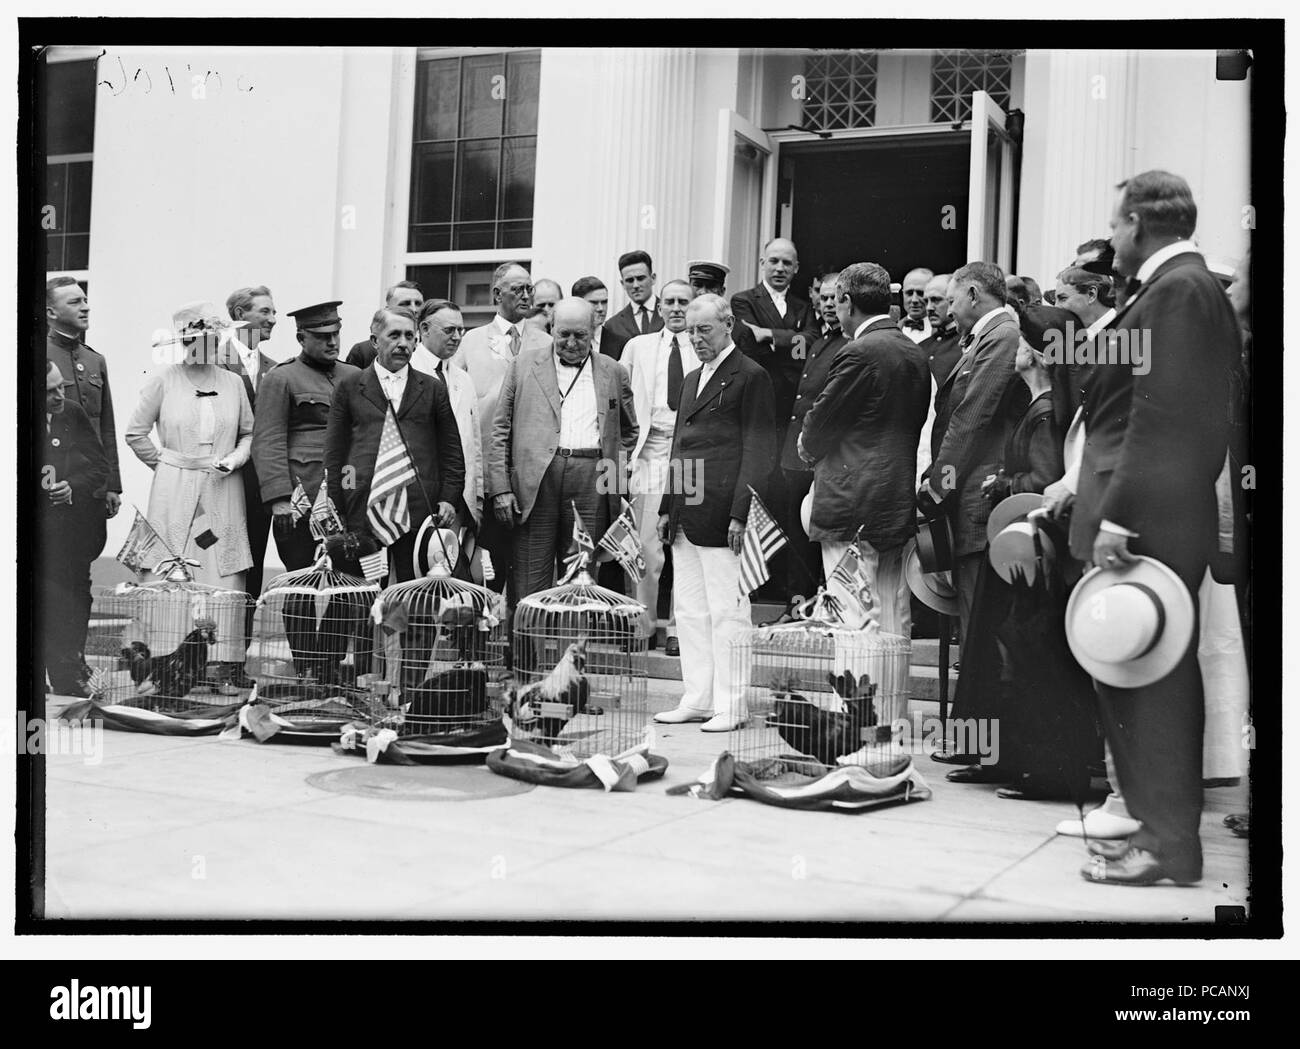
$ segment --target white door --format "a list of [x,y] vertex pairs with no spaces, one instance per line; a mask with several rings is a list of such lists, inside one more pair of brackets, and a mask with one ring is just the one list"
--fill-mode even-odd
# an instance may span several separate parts
[[972,97],[967,261],[992,261],[1009,273],[1012,259],[1015,159],[1016,144],[1007,132],[1005,114],[985,91],[974,91]]
[[767,134],[734,111],[720,109],[717,141],[714,221],[713,258],[729,266],[731,270],[727,283],[729,293],[755,284],[765,218],[774,201],[775,179],[773,175],[776,145]]

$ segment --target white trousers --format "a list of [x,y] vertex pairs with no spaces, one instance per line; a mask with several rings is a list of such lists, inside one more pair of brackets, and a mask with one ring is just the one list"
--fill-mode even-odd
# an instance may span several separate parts
[[748,681],[748,667],[734,671],[730,642],[751,625],[749,597],[740,593],[740,558],[727,547],[703,547],[692,545],[680,530],[673,544],[675,605],[684,687],[681,706],[743,719],[747,713],[744,696]]
[[[660,579],[665,561],[664,549],[657,536],[660,502],[667,488],[672,437],[652,430],[634,464],[631,482],[633,497],[631,501],[638,524],[639,539],[646,564],[646,574],[637,587],[637,599],[647,607],[649,623],[657,625],[657,608]],[[674,632],[672,615],[667,625],[669,634]]]
[[[905,544],[880,552],[865,540],[858,540],[858,546],[862,554],[863,569],[872,587],[880,618],[880,628],[883,632],[900,635],[908,640],[911,636],[911,593],[906,580],[903,555]],[[831,575],[850,544],[846,541],[824,541],[820,544],[828,593],[843,600],[844,596],[839,585],[831,581]]]

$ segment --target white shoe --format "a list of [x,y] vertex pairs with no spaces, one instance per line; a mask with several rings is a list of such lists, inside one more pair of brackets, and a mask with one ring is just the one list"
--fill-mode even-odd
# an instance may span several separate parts
[[1057,834],[1075,837],[1084,837],[1084,828],[1086,823],[1087,837],[1091,839],[1118,839],[1130,837],[1142,827],[1140,822],[1129,817],[1119,816],[1099,808],[1086,814],[1083,820],[1066,820],[1059,823],[1056,828]]
[[745,725],[747,718],[737,717],[725,712],[718,712],[701,727],[701,731],[718,733],[735,731]]
[[655,722],[665,724],[679,724],[693,722],[707,722],[714,716],[712,711],[683,706],[680,706],[671,710],[657,713],[652,717]]

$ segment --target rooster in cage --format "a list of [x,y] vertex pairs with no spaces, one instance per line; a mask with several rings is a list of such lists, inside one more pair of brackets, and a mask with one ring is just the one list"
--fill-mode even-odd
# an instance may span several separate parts
[[147,645],[138,641],[121,650],[122,659],[126,661],[138,695],[148,695],[176,699],[183,698],[199,683],[205,679],[210,647],[217,643],[215,624],[208,620],[196,626],[173,652],[159,656],[152,656]]
[[[574,715],[588,711],[589,683],[585,674],[587,638],[582,637],[568,645],[564,654],[546,677],[522,688],[513,683],[506,690],[506,710],[517,728],[533,738],[555,741]],[[567,716],[554,714],[554,708],[544,714],[542,704],[562,704],[570,710]]]
[[866,675],[859,679],[849,670],[840,675],[828,674],[828,682],[843,702],[843,711],[824,710],[788,688],[789,682],[773,681],[773,690],[785,693],[789,698],[777,699],[774,708],[773,723],[782,739],[791,747],[800,753],[812,756],[822,765],[835,766],[837,758],[854,754],[863,748],[862,729],[878,724],[874,704],[877,688]]

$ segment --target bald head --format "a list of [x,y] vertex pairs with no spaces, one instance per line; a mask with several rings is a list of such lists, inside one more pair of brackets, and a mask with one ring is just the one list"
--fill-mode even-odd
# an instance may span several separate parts
[[556,351],[563,363],[577,367],[589,355],[594,326],[593,306],[583,298],[567,297],[559,301],[554,308],[552,331]]
[[772,289],[782,292],[788,289],[792,279],[798,271],[798,260],[797,251],[792,241],[784,238],[775,238],[767,244],[760,260],[760,265],[764,280]]

